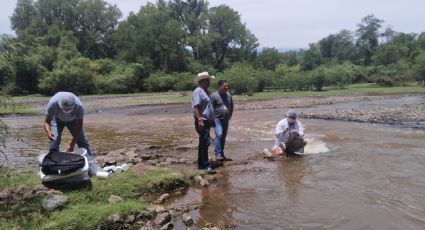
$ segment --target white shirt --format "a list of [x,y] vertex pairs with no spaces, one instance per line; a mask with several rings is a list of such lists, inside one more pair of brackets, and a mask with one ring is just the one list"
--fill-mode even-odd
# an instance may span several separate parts
[[278,146],[282,144],[287,143],[289,138],[289,132],[294,131],[298,132],[299,136],[302,137],[304,136],[304,129],[301,122],[297,119],[293,125],[289,125],[287,118],[283,118],[285,119],[280,120],[276,126],[275,133],[276,138],[275,142],[275,146]]

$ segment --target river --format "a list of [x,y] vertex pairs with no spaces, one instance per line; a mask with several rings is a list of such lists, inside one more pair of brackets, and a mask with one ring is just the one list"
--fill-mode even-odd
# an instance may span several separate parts
[[[184,196],[173,198],[171,205],[179,205],[194,202],[202,202],[201,208],[190,212],[194,218],[196,226],[200,227],[210,223],[221,226],[231,226],[238,229],[425,229],[425,132],[396,126],[349,122],[301,119],[305,127],[308,144],[305,156],[301,158],[289,158],[281,157],[274,160],[260,159],[223,167],[218,170],[218,181],[207,188],[191,187]],[[160,107],[154,110],[154,114],[142,112],[140,108],[135,107],[118,111],[94,112],[86,116],[85,125],[94,152],[103,152],[113,149],[136,146],[140,144],[151,144],[172,147],[197,142],[197,137],[193,127],[193,120],[190,109],[170,109],[166,107]],[[273,144],[273,132],[275,124],[281,119],[284,111],[275,109],[236,111],[231,123],[226,146],[226,155],[237,161],[243,161],[259,155],[264,148],[270,148]],[[7,141],[5,150],[12,165],[19,168],[37,165],[36,156],[48,146],[42,128],[43,117],[35,117],[11,117],[2,119],[10,126],[13,135]],[[196,149],[192,148],[184,152],[164,152],[165,155],[179,154],[196,160]],[[176,229],[183,229],[182,223],[176,222]],[[64,141],[70,140],[67,134]]]

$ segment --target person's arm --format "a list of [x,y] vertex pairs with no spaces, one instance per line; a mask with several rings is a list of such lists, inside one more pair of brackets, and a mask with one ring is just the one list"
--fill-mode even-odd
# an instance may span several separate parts
[[83,119],[77,119],[76,122],[75,132],[72,135],[73,137],[67,150],[67,152],[72,152],[74,151],[74,147],[76,143],[80,137],[82,131],[83,123]]
[[304,130],[303,126],[301,122],[298,122],[299,129],[298,132],[299,135],[302,139],[304,136]]
[[233,113],[234,107],[232,96],[229,94],[230,102],[230,112],[229,121],[231,118]]
[[51,131],[51,120],[47,115],[44,122],[44,129],[48,137],[48,139],[52,141],[52,139],[53,141],[55,137],[53,135]]
[[203,123],[201,110],[199,105],[195,105],[194,108],[194,110],[198,124],[198,128],[199,130],[203,130],[204,126],[204,123]]
[[275,146],[279,146],[279,145],[283,144],[283,133],[287,130],[287,126],[286,126],[284,121],[282,120],[276,125],[275,134],[276,139],[275,142]]

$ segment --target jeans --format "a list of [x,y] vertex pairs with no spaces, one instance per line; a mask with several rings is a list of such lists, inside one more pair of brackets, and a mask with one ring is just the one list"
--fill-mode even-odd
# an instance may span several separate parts
[[229,120],[227,119],[215,119],[215,142],[214,140],[215,148],[215,152],[216,156],[221,157],[219,156],[224,157],[224,150],[227,133],[229,124]]
[[[59,147],[61,142],[61,137],[64,127],[68,127],[67,128],[71,133],[72,135],[76,130],[76,120],[68,122],[64,122],[58,121],[54,118],[53,118],[50,125],[51,125],[51,131],[55,139],[54,140],[50,142],[50,146],[49,146],[51,151],[59,151]],[[87,157],[89,164],[89,174],[91,175],[95,175],[98,171],[96,163],[93,157],[93,154],[90,148],[87,137],[86,136],[84,130],[82,130],[79,139],[77,140],[77,144],[79,148],[85,148],[87,151]]]
[[210,143],[210,131],[211,125],[209,121],[205,120],[203,120],[204,124],[204,126],[203,130],[199,130],[198,127],[198,123],[196,119],[195,120],[195,128],[199,135],[198,157],[198,169],[204,169],[208,167],[209,165],[208,150]]

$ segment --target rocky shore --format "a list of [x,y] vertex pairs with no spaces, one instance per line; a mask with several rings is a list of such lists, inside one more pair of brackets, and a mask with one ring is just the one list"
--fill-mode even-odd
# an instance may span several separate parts
[[339,109],[331,109],[311,111],[306,111],[301,113],[300,116],[304,118],[333,120],[352,121],[358,122],[379,123],[408,126],[412,128],[416,128],[425,129],[425,103],[422,104],[406,105],[391,107],[373,106],[365,108]]

